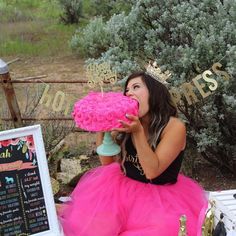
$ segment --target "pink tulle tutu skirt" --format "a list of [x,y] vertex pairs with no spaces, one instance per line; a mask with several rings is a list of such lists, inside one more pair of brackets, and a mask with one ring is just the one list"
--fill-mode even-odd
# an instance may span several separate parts
[[164,236],[178,236],[179,226],[179,219],[181,215],[186,215],[187,219],[187,228],[188,236],[201,236],[201,230],[207,206],[207,200],[204,195],[204,192],[200,186],[192,180],[182,175],[178,175],[178,180],[176,184],[168,185],[156,185],[139,182],[124,176],[120,168],[119,164],[115,163],[107,166],[102,166],[94,169],[85,174],[76,187],[71,196],[72,200],[60,215],[60,219],[66,236]]

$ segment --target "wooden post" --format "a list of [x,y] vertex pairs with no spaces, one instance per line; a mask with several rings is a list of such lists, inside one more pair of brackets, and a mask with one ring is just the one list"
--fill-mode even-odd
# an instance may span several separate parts
[[20,110],[18,104],[13,86],[12,86],[10,74],[6,63],[2,60],[0,58],[0,82],[4,91],[6,99],[8,106],[12,119],[13,123],[15,128],[20,127],[24,126],[23,125],[21,117]]

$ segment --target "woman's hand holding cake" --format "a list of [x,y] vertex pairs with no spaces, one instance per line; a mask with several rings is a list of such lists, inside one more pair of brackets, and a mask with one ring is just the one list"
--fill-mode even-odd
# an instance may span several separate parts
[[126,118],[130,121],[128,122],[127,122],[123,120],[119,120],[119,121],[122,125],[122,127],[120,128],[115,128],[114,130],[119,132],[132,133],[136,133],[143,132],[143,127],[138,117],[139,116],[129,115],[131,114],[126,114]]

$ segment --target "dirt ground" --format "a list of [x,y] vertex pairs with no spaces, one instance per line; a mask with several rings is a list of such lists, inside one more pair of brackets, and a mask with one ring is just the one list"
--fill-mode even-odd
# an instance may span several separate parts
[[[79,59],[74,56],[65,56],[67,57],[39,58],[20,58],[20,60],[10,65],[9,68],[11,75],[12,79],[22,78],[26,77],[33,76],[47,75],[46,80],[80,80],[85,79],[85,75],[84,64],[83,60]],[[195,178],[206,190],[211,191],[217,191],[229,189],[236,189],[236,179],[226,179],[217,169],[206,162],[199,162],[195,170]],[[64,92],[68,97],[71,103],[75,101],[72,99],[78,99],[83,96],[86,92],[81,84],[51,84],[50,91],[51,94],[55,93],[59,90]],[[78,133],[74,133],[68,136],[68,142],[72,148],[79,145],[81,141],[85,142],[92,149],[94,149],[94,135]],[[15,84],[16,89],[22,92],[27,85],[28,84]],[[1,58],[6,62],[11,60],[15,58]],[[49,106],[48,111],[45,107],[45,112],[51,112],[50,108]],[[91,162],[96,162],[92,157]]]
[[217,168],[213,166],[209,163],[203,160],[196,166],[196,173],[194,178],[203,186],[205,190],[210,191],[219,191],[232,189],[236,189],[236,181],[235,177],[230,178],[226,178]]

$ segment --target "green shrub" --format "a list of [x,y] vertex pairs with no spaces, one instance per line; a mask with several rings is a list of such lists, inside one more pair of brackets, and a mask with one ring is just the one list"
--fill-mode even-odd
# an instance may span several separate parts
[[76,33],[72,38],[71,42],[70,44],[73,51],[74,49],[78,55],[82,56],[87,55],[95,57],[99,56],[101,53],[108,49],[107,45],[109,45],[109,33],[105,27],[105,23],[104,23],[102,18],[101,17],[95,19],[90,22],[88,26],[84,28],[81,32],[78,29]]
[[[150,60],[156,60],[163,70],[171,70],[172,77],[168,80],[172,87],[176,87],[182,96],[183,100],[178,106],[182,117],[185,121],[188,129],[188,142],[197,148],[202,157],[220,169],[225,174],[236,175],[236,84],[235,80],[236,72],[236,0],[203,0],[198,3],[192,0],[173,0],[169,1],[161,0],[137,0],[128,14],[113,15],[110,20],[103,24],[103,28],[99,30],[107,35],[102,45],[97,31],[85,33],[91,26],[87,26],[80,38],[80,43],[90,39],[91,44],[97,39],[101,43],[90,45],[93,50],[88,49],[87,54],[92,62],[110,61],[113,69],[119,72],[121,76],[125,76],[132,71],[141,67]],[[191,83],[196,76],[201,76],[201,84],[203,84],[205,93],[211,94],[206,99],[199,92],[195,94],[199,101],[190,106],[184,97],[181,85],[187,82]],[[212,65],[219,61],[222,66],[221,71],[227,71],[231,78],[226,81],[222,75],[212,73],[211,78],[217,80],[218,86],[216,91],[209,91],[209,83],[204,83],[202,76],[203,71],[212,70]]]
[[80,19],[82,15],[82,1],[80,0],[58,0],[62,8],[63,13],[61,14],[60,18],[63,23],[68,24],[75,24],[79,23]]
[[97,16],[101,16],[106,20],[108,20],[112,15],[121,13],[122,12],[128,13],[130,10],[132,6],[131,1],[123,0],[91,0],[90,3],[94,10],[94,14]]

